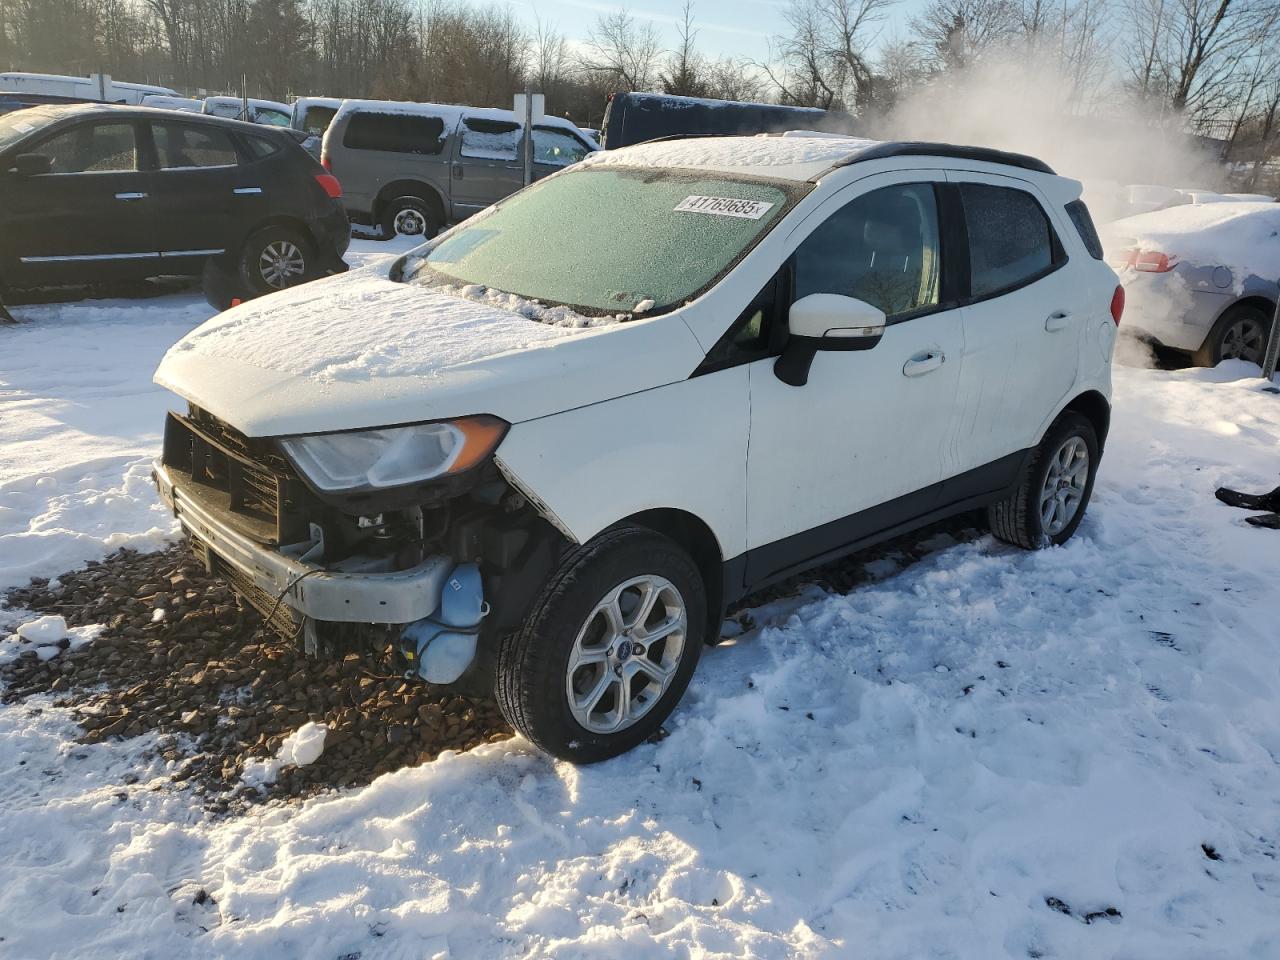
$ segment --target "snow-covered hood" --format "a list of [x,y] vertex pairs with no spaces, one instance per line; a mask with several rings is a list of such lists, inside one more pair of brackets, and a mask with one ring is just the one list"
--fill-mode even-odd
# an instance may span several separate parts
[[678,314],[582,329],[543,323],[504,309],[412,283],[393,282],[380,273],[359,271],[298,287],[235,307],[193,331],[169,350],[156,372],[155,381],[253,437],[354,429],[485,413],[517,423],[687,378],[704,354]]

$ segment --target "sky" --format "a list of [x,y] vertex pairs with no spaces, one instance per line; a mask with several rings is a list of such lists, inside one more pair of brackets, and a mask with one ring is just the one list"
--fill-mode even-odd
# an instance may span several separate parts
[[[726,55],[739,59],[762,61],[767,60],[769,38],[785,31],[784,12],[787,0],[695,0],[694,10],[697,48],[714,59]],[[624,6],[635,18],[650,21],[658,28],[660,39],[669,50],[678,44],[677,26],[682,20],[683,0],[640,0],[625,4],[612,3],[607,0],[512,0],[513,6],[531,23],[536,16],[574,41],[583,42],[600,15],[613,13]],[[907,22],[924,4],[925,0],[899,0],[876,31],[881,39],[905,28]]]

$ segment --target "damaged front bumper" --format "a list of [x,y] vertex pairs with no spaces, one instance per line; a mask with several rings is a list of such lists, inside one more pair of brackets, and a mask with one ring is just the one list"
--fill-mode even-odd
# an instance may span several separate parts
[[456,562],[451,557],[435,554],[410,569],[380,572],[359,557],[324,568],[306,560],[307,544],[285,546],[278,550],[268,549],[229,526],[196,493],[176,484],[172,472],[161,462],[154,463],[153,474],[159,493],[187,534],[198,543],[212,572],[222,575],[264,615],[270,617],[282,603],[299,617],[321,622],[357,624],[406,625],[432,617],[441,606],[442,593]]

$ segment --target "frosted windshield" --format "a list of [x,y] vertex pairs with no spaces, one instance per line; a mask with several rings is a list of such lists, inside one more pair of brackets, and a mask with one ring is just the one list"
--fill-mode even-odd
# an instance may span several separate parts
[[807,185],[666,171],[616,169],[581,170],[545,180],[534,189],[519,193],[443,240],[424,254],[425,262],[408,268],[403,275],[417,282],[474,284],[550,303],[569,305],[585,313],[658,312],[684,303],[715,281],[763,236]]

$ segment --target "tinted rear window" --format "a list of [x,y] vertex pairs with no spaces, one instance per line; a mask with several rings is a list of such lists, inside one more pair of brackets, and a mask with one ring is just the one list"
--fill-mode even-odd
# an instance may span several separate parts
[[273,154],[281,148],[281,144],[267,138],[250,135],[245,135],[244,140],[249,152],[255,160],[264,158]]
[[442,151],[446,137],[443,120],[439,117],[398,114],[358,113],[352,115],[343,137],[343,145],[348,148],[425,155],[438,155]]
[[1031,194],[1021,190],[976,183],[961,183],[960,190],[969,238],[971,271],[971,296],[975,298],[987,297],[1025,284],[1049,272],[1055,261],[1055,238],[1043,209]]
[[1076,200],[1067,204],[1065,208],[1087,250],[1094,259],[1102,260],[1104,255],[1101,242],[1088,208],[1082,200]]

